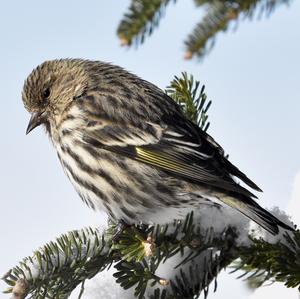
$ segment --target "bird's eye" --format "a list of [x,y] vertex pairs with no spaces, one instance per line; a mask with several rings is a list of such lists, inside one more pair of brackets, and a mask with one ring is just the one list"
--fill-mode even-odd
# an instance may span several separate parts
[[46,88],[43,92],[42,95],[44,99],[48,99],[50,95],[50,88]]

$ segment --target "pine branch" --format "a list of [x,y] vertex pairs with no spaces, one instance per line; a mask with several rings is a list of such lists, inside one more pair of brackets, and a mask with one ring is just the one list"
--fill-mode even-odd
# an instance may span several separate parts
[[[207,228],[205,222],[191,213],[182,221],[175,221],[171,224],[163,226],[152,226],[138,225],[129,227],[122,231],[117,242],[111,242],[117,230],[117,226],[111,223],[102,235],[99,230],[90,228],[66,234],[36,251],[32,257],[25,258],[22,262],[7,273],[2,279],[11,286],[6,293],[20,294],[17,298],[68,298],[73,289],[114,263],[116,280],[124,289],[135,288],[135,298],[143,299],[147,292],[147,298],[161,299],[165,298],[197,298],[203,290],[206,298],[211,282],[215,281],[214,291],[217,287],[216,278],[219,272],[238,258],[233,267],[244,270],[249,279],[260,279],[260,286],[265,280],[283,281],[287,287],[300,287],[300,234],[298,230],[294,236],[286,235],[281,243],[271,244],[263,240],[250,237],[248,246],[241,246],[238,241],[241,236],[241,231],[227,222],[222,232],[216,232],[211,228]],[[167,261],[173,260],[177,257],[171,265],[168,277],[161,277],[157,274]],[[150,240],[154,245],[151,254],[147,254],[144,244]],[[219,209],[214,206],[209,209]]]
[[215,0],[211,1],[205,0],[195,0],[197,6],[205,6],[207,10],[206,14],[203,18],[200,23],[198,23],[192,33],[190,34],[185,42],[186,48],[185,58],[190,59],[195,55],[199,58],[203,58],[211,50],[214,45],[219,32],[226,32],[229,28],[231,24],[237,26],[239,21],[243,19],[252,19],[257,14],[259,18],[264,15],[269,16],[274,11],[276,7],[282,4],[288,5],[291,1],[289,0],[235,0],[227,1]]
[[232,266],[235,270],[231,272],[238,270],[243,270],[244,274],[239,277],[243,277],[250,282],[248,283],[253,287],[257,288],[267,282],[283,282],[285,286],[293,288],[297,287],[300,292],[300,231],[298,230],[293,234],[285,233],[283,242],[278,242],[274,244],[271,244],[262,239],[252,239],[253,244],[251,247],[239,248],[239,258]]
[[[165,12],[166,6],[169,4],[170,0],[154,0],[150,1],[146,0],[132,0],[129,10],[124,16],[117,29],[117,34],[120,39],[122,46],[129,45],[133,44],[138,45],[143,43],[146,37],[151,35],[153,31],[158,25]],[[177,0],[173,0],[174,2]]]
[[175,77],[171,83],[169,87],[167,87],[166,92],[169,96],[181,106],[189,119],[196,123],[199,127],[205,131],[209,128],[210,123],[207,121],[208,117],[207,112],[211,105],[211,101],[207,101],[207,97],[204,92],[205,86],[203,85],[199,92],[200,83],[199,81],[195,81],[192,75],[188,76],[184,71],[181,78]]
[[[133,226],[123,231],[116,243],[112,244],[112,238],[117,230],[115,224],[110,224],[108,229],[101,234],[99,230],[90,228],[78,231],[73,231],[58,238],[55,242],[51,242],[35,252],[33,256],[25,258],[20,264],[9,271],[2,279],[11,286],[5,293],[22,294],[21,298],[67,298],[76,286],[93,277],[115,261],[116,272],[114,276],[116,280],[125,290],[134,286],[136,298],[143,298],[147,289],[153,289],[150,298],[192,298],[203,290],[207,294],[209,284],[223,267],[229,264],[236,257],[233,253],[234,244],[237,234],[229,226],[220,236],[216,236],[212,230],[202,233],[199,224],[193,219],[193,214],[189,214],[184,221],[175,221],[172,225],[150,227],[146,226]],[[174,264],[174,268],[170,270],[176,274],[170,279],[157,276],[156,271],[169,259],[178,254],[181,258],[180,263]],[[150,238],[155,244],[155,250],[148,257],[143,243],[147,242]],[[134,248],[134,254],[124,251],[128,246]]]
[[18,294],[22,293],[20,299],[25,298],[29,293],[31,298],[39,299],[44,298],[67,298],[76,287],[80,283],[84,282],[87,278],[91,278],[106,267],[110,263],[111,259],[109,252],[110,242],[106,240],[98,229],[87,228],[80,230],[67,233],[37,250],[32,257],[28,257],[21,261],[19,265],[10,270],[2,279],[11,287],[4,292],[9,293]]
[[[268,17],[279,6],[283,4],[288,6],[293,0],[201,0],[194,0],[197,7],[206,8],[206,14],[189,35],[185,42],[186,51],[185,52],[185,58],[190,59],[195,56],[201,58],[208,54],[213,47],[217,37],[220,32],[225,32],[230,28],[236,28],[239,22],[246,19],[251,19],[256,15],[260,18],[264,15]],[[119,25],[117,32],[122,45],[133,45],[138,46],[142,44],[147,36],[150,36],[155,28],[158,27],[160,21],[165,12],[167,5],[172,1],[168,0],[155,0],[151,1],[145,0],[132,0],[129,10],[124,16]]]
[[223,2],[213,1],[208,7],[206,15],[203,18],[200,23],[198,23],[192,33],[190,34],[185,42],[186,49],[185,56],[186,59],[191,59],[195,54],[199,57],[203,57],[211,50],[215,42],[216,35],[220,31],[226,31],[228,27],[229,21],[237,17],[237,12],[224,5]]

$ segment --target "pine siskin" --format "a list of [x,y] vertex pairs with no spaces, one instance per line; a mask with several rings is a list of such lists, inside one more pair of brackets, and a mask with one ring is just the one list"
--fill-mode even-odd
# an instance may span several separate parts
[[25,82],[22,96],[25,107],[32,115],[27,129],[27,133],[43,123],[53,143],[65,172],[84,202],[91,208],[105,210],[114,220],[121,220],[127,223],[164,223],[183,218],[187,213],[208,203],[227,205],[239,211],[273,234],[278,233],[278,226],[293,230],[254,202],[254,195],[236,182],[236,177],[255,190],[260,191],[256,184],[226,159],[221,148],[214,139],[185,117],[180,107],[159,88],[116,66],[102,62],[77,59],[63,59],[45,62],[33,70]]

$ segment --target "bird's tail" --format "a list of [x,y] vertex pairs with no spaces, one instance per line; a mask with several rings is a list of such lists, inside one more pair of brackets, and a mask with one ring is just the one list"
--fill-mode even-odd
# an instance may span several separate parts
[[222,202],[231,207],[237,210],[255,222],[269,232],[274,235],[278,234],[279,230],[279,227],[292,231],[295,231],[295,229],[281,221],[266,210],[261,207],[252,199],[247,197],[246,199],[238,199],[234,197],[228,196],[224,196],[222,197],[218,197]]

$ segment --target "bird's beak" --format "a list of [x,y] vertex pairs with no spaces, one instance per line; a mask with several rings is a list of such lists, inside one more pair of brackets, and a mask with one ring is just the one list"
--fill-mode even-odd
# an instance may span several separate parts
[[46,122],[47,118],[46,119],[46,114],[43,110],[42,112],[38,112],[32,113],[32,115],[29,122],[28,126],[26,130],[26,135],[30,133],[33,129]]

